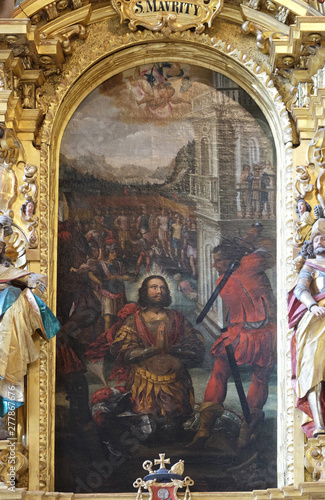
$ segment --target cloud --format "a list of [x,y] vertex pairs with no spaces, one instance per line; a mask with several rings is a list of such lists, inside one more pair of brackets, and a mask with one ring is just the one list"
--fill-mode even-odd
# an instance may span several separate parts
[[186,120],[163,127],[152,124],[138,124],[132,123],[126,124],[118,120],[113,120],[109,114],[110,110],[106,108],[106,115],[101,119],[95,116],[86,115],[79,111],[73,115],[65,131],[61,146],[61,152],[69,158],[75,158],[89,154],[104,155],[108,163],[115,167],[119,167],[130,164],[145,166],[154,169],[158,166],[167,166],[183,146],[193,139],[194,135],[192,124]]

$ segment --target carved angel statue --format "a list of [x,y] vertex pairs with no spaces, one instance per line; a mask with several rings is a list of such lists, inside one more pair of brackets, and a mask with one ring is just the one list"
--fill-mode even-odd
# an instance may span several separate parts
[[294,242],[295,246],[301,246],[305,241],[309,239],[312,229],[313,224],[315,223],[316,219],[311,213],[311,208],[310,204],[306,202],[302,197],[297,202],[296,208],[296,212],[299,217],[299,221],[295,221],[295,229]]
[[21,406],[24,400],[24,376],[27,371],[27,365],[39,358],[39,353],[32,338],[33,333],[37,333],[47,341],[58,332],[61,325],[50,310],[37,294],[42,294],[46,288],[46,276],[16,268],[10,259],[6,258],[5,254],[6,242],[4,238],[12,234],[12,219],[7,215],[0,215],[0,416],[3,417],[9,410]]
[[32,248],[37,248],[38,244],[38,234],[37,229],[39,220],[36,216],[35,218],[36,204],[29,196],[21,208],[21,217],[23,221],[27,223],[27,228],[30,233],[28,237],[29,247]]
[[300,199],[305,197],[307,193],[311,192],[314,188],[314,185],[310,183],[311,178],[307,168],[309,167],[305,166],[299,165],[301,166],[297,166],[296,170],[295,193],[295,198],[297,202]]

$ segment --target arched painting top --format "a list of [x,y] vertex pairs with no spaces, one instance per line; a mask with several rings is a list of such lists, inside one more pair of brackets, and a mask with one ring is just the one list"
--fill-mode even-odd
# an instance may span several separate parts
[[[286,283],[290,278],[289,263],[291,259],[292,222],[292,194],[287,188],[292,181],[292,131],[285,105],[270,75],[239,49],[205,35],[196,35],[190,32],[170,36],[167,42],[162,35],[146,32],[140,32],[122,37],[115,37],[106,45],[88,48],[78,65],[71,66],[67,63],[63,76],[45,118],[42,134],[40,180],[41,185],[40,206],[42,225],[40,229],[41,261],[41,270],[48,275],[51,283],[56,284],[56,255],[58,195],[59,157],[60,144],[64,130],[75,109],[91,91],[105,80],[126,69],[149,62],[178,61],[204,67],[221,73],[233,80],[251,95],[264,114],[270,126],[275,143],[278,171],[278,179],[277,204],[279,216],[277,236],[278,259],[277,272],[279,278],[278,297],[282,297],[286,290]],[[278,452],[279,473],[278,486],[294,484],[294,454],[292,429],[294,401],[290,385],[290,370],[288,366],[289,336],[286,325],[286,306],[279,298],[278,303],[278,341],[280,346],[278,375],[283,385],[281,397],[279,397],[279,414],[286,416],[278,421],[278,440],[281,445]],[[48,463],[46,456],[48,446],[44,446],[45,442],[55,438],[53,426],[47,433],[40,436],[43,463]],[[41,373],[44,378],[48,372],[48,356],[44,355],[41,359]],[[47,484],[50,473],[48,467],[41,470],[41,480]],[[44,395],[43,407],[49,407],[53,402]],[[55,298],[53,293],[50,299],[50,307],[55,306]],[[44,344],[41,349],[46,353],[48,346]]]

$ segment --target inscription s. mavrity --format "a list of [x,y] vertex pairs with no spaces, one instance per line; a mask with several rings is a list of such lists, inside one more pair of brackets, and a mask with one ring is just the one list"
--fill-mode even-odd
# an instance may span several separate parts
[[212,21],[221,10],[223,5],[223,0],[212,0],[209,2],[202,0],[181,1],[173,0],[112,0],[112,4],[115,9],[120,15],[121,22],[128,20],[131,31],[135,31],[138,26],[142,26],[153,31],[161,31],[167,36],[172,32],[183,31],[194,27],[196,32],[202,33],[206,26],[211,26]]
[[141,0],[136,2],[134,10],[134,13],[139,15],[143,14],[147,14],[153,12],[172,12],[178,14],[182,14],[182,13],[191,15],[196,16],[200,15],[199,9],[199,5],[194,3],[165,0],[155,1],[157,0],[147,0],[143,1]]

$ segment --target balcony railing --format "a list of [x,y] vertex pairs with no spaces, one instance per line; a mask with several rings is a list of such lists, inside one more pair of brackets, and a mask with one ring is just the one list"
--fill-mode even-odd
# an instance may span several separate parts
[[255,179],[253,186],[249,186],[248,183],[237,184],[237,215],[242,218],[265,218],[274,219],[276,216],[276,190],[274,186],[261,187],[260,179]]
[[215,204],[218,204],[219,196],[219,182],[218,178],[211,176],[202,175],[194,174],[190,174],[190,194],[196,197],[207,200]]

